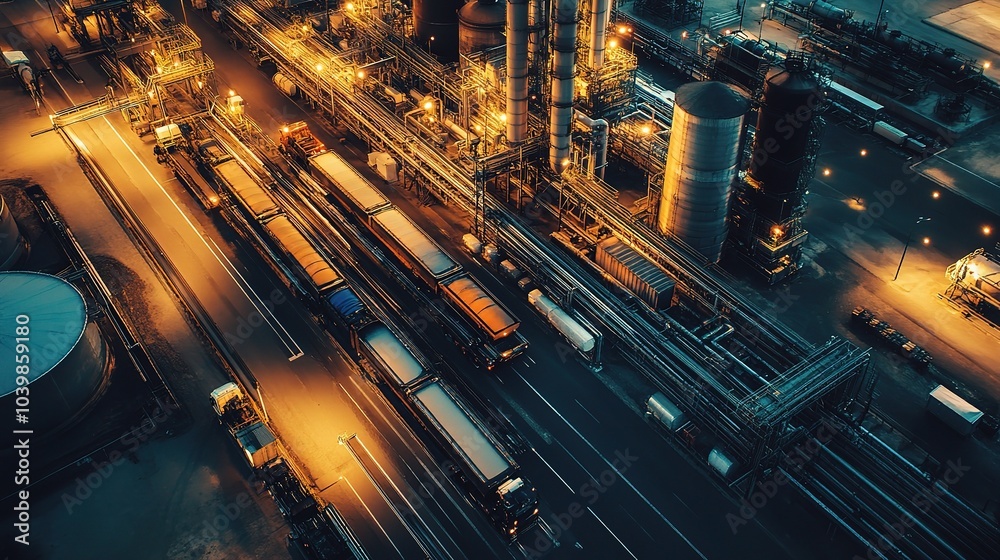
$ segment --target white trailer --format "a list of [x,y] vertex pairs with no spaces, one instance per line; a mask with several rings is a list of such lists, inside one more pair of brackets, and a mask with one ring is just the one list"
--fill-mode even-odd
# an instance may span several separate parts
[[974,431],[977,424],[984,415],[984,413],[942,385],[938,385],[935,389],[930,392],[927,404],[927,410],[961,435],[969,435]]

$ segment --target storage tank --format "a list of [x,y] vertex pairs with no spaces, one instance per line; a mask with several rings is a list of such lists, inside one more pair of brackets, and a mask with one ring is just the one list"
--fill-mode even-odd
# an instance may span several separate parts
[[459,54],[468,54],[505,44],[506,40],[504,33],[506,21],[506,2],[498,0],[474,0],[464,5],[459,11],[458,15],[459,27]]
[[760,183],[763,195],[757,205],[758,213],[777,223],[783,222],[801,202],[800,178],[806,163],[816,110],[822,101],[822,94],[816,77],[801,60],[787,59],[784,68],[773,68],[765,82],[762,104],[758,114],[750,172],[751,177]]
[[656,392],[647,399],[646,406],[646,414],[654,418],[670,431],[674,432],[681,428],[687,421],[685,414],[671,401],[662,392]]
[[12,212],[3,197],[0,197],[0,270],[7,270],[13,267],[19,261],[26,251],[26,243],[18,228]]
[[413,0],[413,21],[417,41],[444,62],[453,62],[458,60],[458,16],[457,11],[464,5],[464,0]]
[[749,109],[749,101],[734,89],[724,83],[711,81],[683,84],[676,92],[672,131],[665,166],[663,191],[659,207],[658,226],[661,233],[672,235],[699,251],[710,262],[718,262],[727,232],[727,217],[733,180],[736,176],[743,118]]
[[528,300],[549,322],[559,332],[578,349],[583,352],[590,352],[595,347],[596,339],[586,328],[538,289],[534,289],[528,293]]
[[[23,428],[33,430],[35,434],[51,434],[54,429],[62,427],[82,413],[105,380],[111,363],[107,346],[96,324],[89,322],[84,298],[75,287],[57,277],[34,272],[0,272],[0,324],[8,326],[0,331],[0,363],[9,364],[8,375],[0,376],[0,407],[12,414],[16,408],[28,408],[28,422]],[[13,366],[16,362],[18,343],[22,343],[30,358],[24,375],[29,391],[27,401],[15,391],[21,383]],[[27,327],[19,332],[16,327]]]

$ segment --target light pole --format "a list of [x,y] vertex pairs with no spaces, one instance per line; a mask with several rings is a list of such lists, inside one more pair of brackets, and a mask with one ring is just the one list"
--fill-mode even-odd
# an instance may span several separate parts
[[767,4],[765,3],[761,3],[760,6],[761,9],[760,24],[758,35],[758,40],[762,42],[762,31],[764,20],[765,20]]
[[[900,271],[910,242],[916,226],[924,222],[932,220],[931,218],[922,216],[918,217],[913,227],[908,234],[897,270],[894,276],[893,281],[897,279]],[[929,241],[925,238],[925,244]]]

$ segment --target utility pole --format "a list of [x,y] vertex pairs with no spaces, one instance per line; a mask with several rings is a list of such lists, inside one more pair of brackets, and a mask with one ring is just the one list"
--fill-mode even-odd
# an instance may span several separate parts
[[51,0],[45,0],[50,13],[55,29],[56,34],[60,34],[60,29],[51,4]]

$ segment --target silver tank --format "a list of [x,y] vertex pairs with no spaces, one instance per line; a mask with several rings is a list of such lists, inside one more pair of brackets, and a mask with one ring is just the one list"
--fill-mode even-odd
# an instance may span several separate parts
[[498,0],[474,0],[465,4],[458,12],[459,28],[459,54],[468,54],[505,44],[506,40],[504,33],[506,21],[506,2]]
[[4,199],[0,196],[0,270],[6,270],[12,268],[21,258],[25,251],[25,243],[17,225],[12,212]]
[[729,86],[720,82],[698,82],[686,84],[677,89],[671,134],[665,166],[665,176],[658,216],[658,227],[661,233],[672,236],[696,249],[710,262],[718,262],[728,227],[727,217],[733,181],[737,172],[743,118],[749,109],[749,102],[745,97]]

